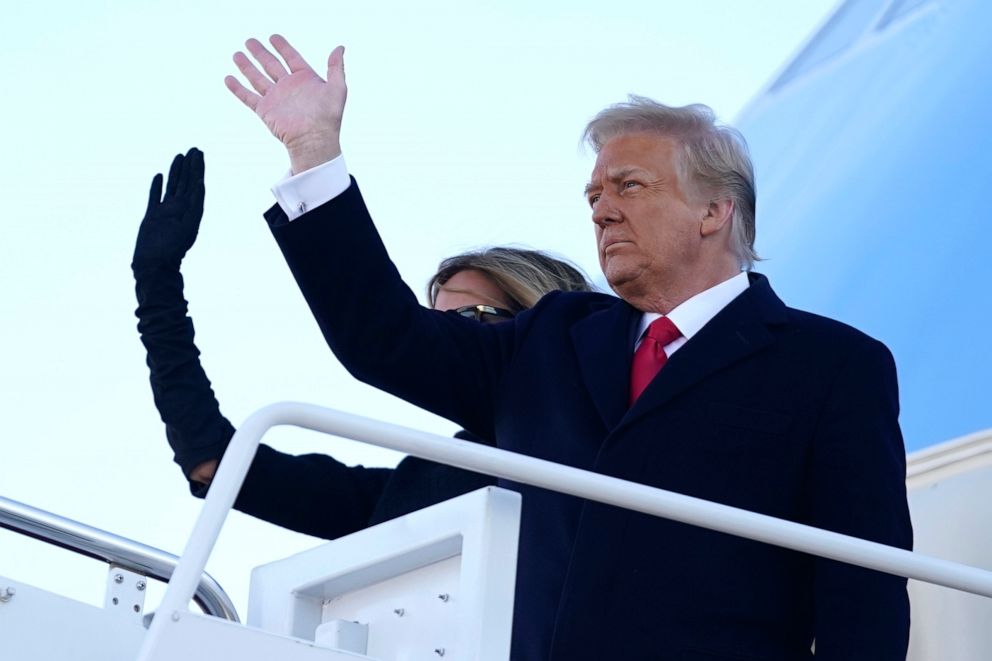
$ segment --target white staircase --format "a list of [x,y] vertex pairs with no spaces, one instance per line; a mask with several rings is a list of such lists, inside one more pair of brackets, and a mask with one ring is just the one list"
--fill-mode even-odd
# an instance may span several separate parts
[[[913,603],[911,661],[985,661],[992,646],[992,571],[890,547],[472,443],[440,437],[313,406],[291,403],[268,406],[249,417],[232,440],[180,561],[159,551],[0,498],[0,525],[111,562],[104,608],[88,605],[0,576],[0,640],[4,658],[19,661],[213,661],[217,659],[303,661],[376,659],[380,661],[506,661],[509,654],[520,503],[518,494],[495,488],[481,489],[254,570],[247,625],[238,624],[233,605],[202,571],[264,433],[274,425],[290,424],[389,448],[431,460],[829,558],[908,577]],[[992,504],[992,432],[950,442],[909,457],[909,490],[918,550],[987,567],[992,566]],[[167,591],[153,618],[143,615],[143,577],[169,578]],[[190,601],[200,603],[206,614],[190,612]]]

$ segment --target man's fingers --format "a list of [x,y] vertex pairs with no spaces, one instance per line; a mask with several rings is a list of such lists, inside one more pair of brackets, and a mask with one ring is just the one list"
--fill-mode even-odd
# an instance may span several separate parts
[[177,154],[174,159],[170,167],[165,193],[166,198],[174,196],[178,186],[184,158],[182,154]]
[[157,173],[153,178],[150,187],[148,205],[146,211],[146,217],[148,217],[156,206],[161,203],[162,188],[163,182],[163,176],[161,173]]
[[225,77],[224,82],[226,87],[240,100],[249,108],[254,111],[262,97],[252,92],[246,88],[234,77],[229,75]]
[[246,45],[249,51],[262,66],[264,70],[273,81],[277,82],[283,77],[289,75],[282,63],[255,38],[247,40]]
[[331,53],[328,58],[327,67],[327,81],[338,80],[344,84],[345,77],[343,57],[344,53],[344,46],[338,45]]
[[313,71],[311,67],[295,48],[293,48],[285,38],[277,34],[270,36],[270,42],[289,67],[289,71],[293,73],[300,71]]
[[269,78],[256,68],[253,62],[242,52],[239,51],[234,54],[233,59],[236,65],[241,72],[248,80],[256,91],[261,95],[266,94],[273,84]]

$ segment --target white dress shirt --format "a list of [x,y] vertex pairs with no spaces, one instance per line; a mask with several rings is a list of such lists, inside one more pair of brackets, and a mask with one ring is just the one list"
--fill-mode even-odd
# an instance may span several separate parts
[[[749,287],[747,272],[741,272],[728,279],[688,299],[669,312],[668,317],[683,335],[664,347],[665,353],[669,357],[697,333],[728,304]],[[636,335],[635,350],[640,343],[649,325],[663,315],[656,313],[643,313]]]
[[350,185],[351,180],[342,154],[332,160],[295,175],[288,174],[271,189],[282,209],[290,221],[295,220],[306,212],[327,202],[344,192]]

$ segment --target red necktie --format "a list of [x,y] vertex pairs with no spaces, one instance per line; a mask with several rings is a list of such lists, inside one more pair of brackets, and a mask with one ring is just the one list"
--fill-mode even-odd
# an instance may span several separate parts
[[660,317],[649,325],[634,355],[631,368],[630,393],[630,407],[634,403],[665,364],[668,358],[663,348],[680,337],[681,333],[671,320],[666,317]]

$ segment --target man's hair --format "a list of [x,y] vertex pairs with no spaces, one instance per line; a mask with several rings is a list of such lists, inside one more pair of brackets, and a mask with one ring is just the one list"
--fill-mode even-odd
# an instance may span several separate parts
[[628,100],[608,107],[595,116],[586,127],[582,138],[598,153],[609,140],[620,135],[641,132],[656,133],[676,140],[681,145],[677,166],[682,181],[707,195],[725,196],[733,201],[731,245],[742,269],[750,270],[759,258],[754,249],[755,233],[755,188],[753,168],[745,139],[735,128],[718,124],[711,108],[700,103],[681,107],[670,107],[642,96],[629,95]]
[[441,262],[435,275],[427,283],[427,294],[432,307],[436,302],[437,295],[444,284],[457,273],[466,270],[476,270],[488,275],[506,296],[513,312],[518,312],[531,307],[546,294],[552,291],[593,291],[593,286],[579,268],[566,261],[553,257],[541,251],[507,247],[491,247],[472,251],[450,257]]

